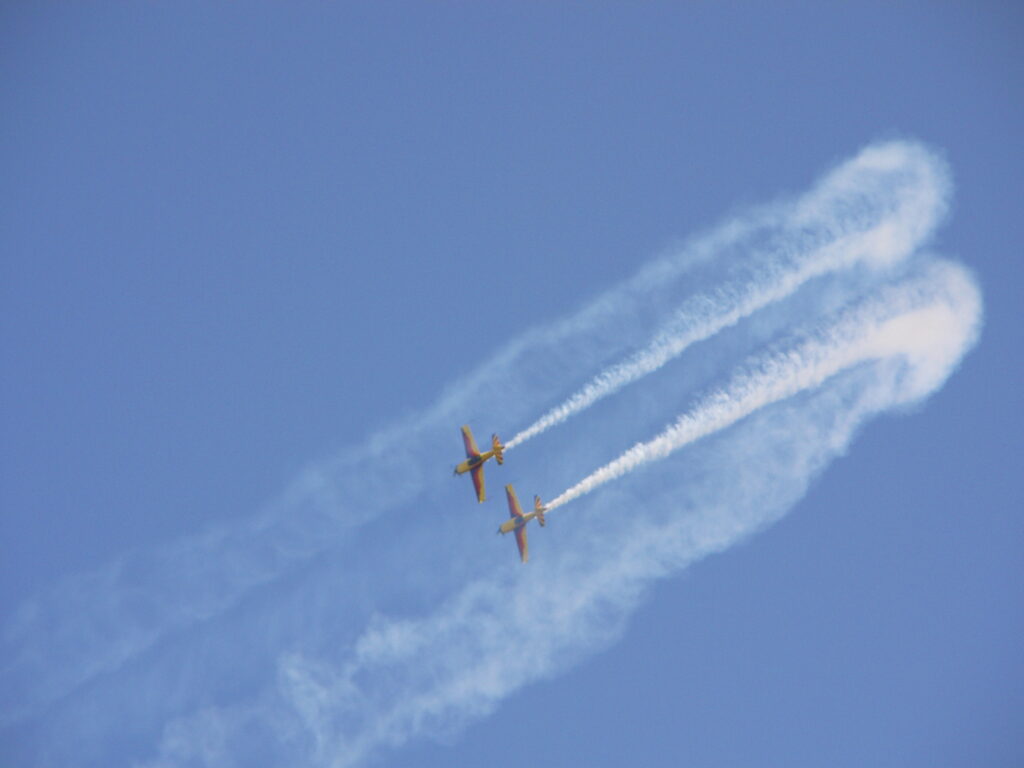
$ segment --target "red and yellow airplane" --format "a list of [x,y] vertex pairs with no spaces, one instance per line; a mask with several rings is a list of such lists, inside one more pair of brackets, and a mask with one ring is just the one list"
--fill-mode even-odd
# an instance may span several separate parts
[[454,470],[454,474],[459,475],[470,471],[479,503],[485,501],[485,490],[483,470],[484,463],[492,457],[496,458],[498,465],[503,464],[503,453],[504,447],[496,434],[492,435],[492,449],[482,454],[478,449],[472,434],[468,426],[462,426],[461,430],[466,452],[467,460],[457,465]]
[[514,532],[522,563],[528,561],[528,547],[526,525],[530,520],[536,518],[541,526],[545,526],[545,519],[544,514],[546,509],[542,504],[539,496],[535,496],[533,511],[524,515],[521,508],[512,485],[510,484],[505,487],[509,507],[512,517],[500,526],[498,532],[502,534]]

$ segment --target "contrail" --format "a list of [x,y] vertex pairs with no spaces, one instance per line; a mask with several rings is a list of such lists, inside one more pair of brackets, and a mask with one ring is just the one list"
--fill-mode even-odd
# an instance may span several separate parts
[[[578,312],[518,334],[433,400],[338,456],[309,467],[268,507],[158,548],[129,552],[90,574],[74,574],[6,614],[0,637],[0,740],[15,763],[70,765],[128,762],[125,744],[157,765],[349,765],[408,738],[479,717],[524,683],[549,675],[615,638],[645,585],[781,516],[800,496],[809,477],[848,445],[858,424],[880,411],[922,398],[939,387],[972,342],[981,309],[975,286],[962,268],[906,258],[926,240],[945,210],[949,183],[944,163],[919,144],[892,142],[872,146],[828,175],[804,198],[740,215],[585,304]],[[625,455],[559,496],[559,506],[617,475],[621,482],[587,498],[587,517],[601,526],[554,526],[537,540],[529,569],[494,559],[478,534],[494,531],[481,515],[447,514],[457,494],[444,464],[468,408],[475,419],[524,425],[611,360],[623,360],[622,380],[598,399],[663,364],[686,347],[773,304],[771,312],[747,321],[753,329],[807,327],[790,350],[763,355],[698,404],[626,464]],[[729,452],[688,451],[683,473],[699,463],[706,468],[693,484],[667,477],[662,498],[648,481],[676,463],[651,461],[716,431]],[[527,450],[516,469],[557,488],[607,459],[602,455],[574,468]],[[599,450],[616,425],[595,414],[563,434],[584,450]],[[644,463],[645,507],[619,517],[610,502],[636,479],[623,476]],[[874,293],[826,326],[814,325],[822,310]],[[717,371],[734,346],[712,343],[704,348]],[[779,464],[769,477],[748,469],[751,457]],[[718,291],[693,291],[701,269],[711,273]],[[774,418],[787,419],[794,433],[763,428]],[[652,398],[666,423],[677,408]],[[535,650],[530,664],[521,664],[523,646]],[[919,276],[894,283],[897,274],[910,270]],[[584,437],[592,427],[602,432],[597,442]]]
[[918,145],[897,142],[869,147],[824,178],[817,188],[800,200],[775,212],[773,226],[781,231],[749,259],[757,266],[745,281],[720,286],[712,292],[688,298],[644,349],[598,374],[581,389],[508,441],[506,448],[511,449],[661,367],[695,343],[707,339],[769,305],[788,297],[813,278],[863,263],[873,267],[890,267],[917,249],[930,234],[947,208],[950,183],[945,165]]
[[[494,711],[501,701],[528,683],[549,677],[613,642],[651,584],[732,545],[778,519],[801,498],[813,476],[848,447],[858,428],[873,415],[921,401],[941,386],[976,340],[981,318],[981,297],[968,271],[953,264],[938,261],[917,277],[882,289],[876,298],[851,308],[832,323],[809,330],[807,339],[778,354],[764,357],[690,414],[706,414],[705,425],[716,424],[721,441],[714,452],[692,451],[686,462],[697,466],[686,483],[666,468],[655,487],[645,477],[646,501],[623,510],[622,498],[595,494],[586,513],[593,525],[559,526],[548,535],[560,538],[526,567],[511,563],[488,567],[420,616],[374,614],[357,637],[340,648],[321,652],[285,651],[276,658],[276,678],[250,703],[200,707],[167,723],[158,753],[143,768],[214,765],[246,755],[247,736],[275,730],[290,744],[301,745],[300,757],[277,762],[338,768],[359,765],[415,736],[447,733]],[[741,424],[739,414],[757,404]]]
[[881,295],[850,311],[837,322],[795,348],[756,360],[723,388],[713,392],[654,439],[637,444],[552,500],[547,507],[552,510],[652,461],[662,459],[690,443],[725,428],[765,406],[819,385],[844,369],[866,361],[897,355],[912,357],[915,368],[948,367],[950,356],[958,357],[966,342],[958,328],[963,316],[977,316],[977,293],[961,270],[948,262],[932,263],[924,277],[883,289]]
[[[750,314],[759,303],[779,301],[800,283],[844,263],[890,264],[927,237],[946,208],[949,182],[944,162],[923,146],[907,141],[872,145],[824,177],[811,192],[791,203],[773,205],[733,218],[669,256],[654,261],[634,277],[599,296],[565,318],[525,331],[504,345],[471,372],[451,383],[429,407],[411,414],[336,457],[311,465],[274,501],[255,514],[220,521],[206,530],[156,549],[131,551],[90,573],[74,574],[9,611],[0,634],[0,727],[9,727],[101,676],[111,674],[173,632],[202,624],[230,610],[247,594],[280,580],[327,549],[341,547],[359,528],[447,481],[432,462],[441,446],[456,446],[453,436],[467,409],[524,424],[538,412],[538,404],[556,401],[573,381],[585,380],[606,361],[644,347],[640,358],[600,380],[569,412],[575,412],[671,358],[694,340]],[[692,298],[679,309],[676,297],[698,267],[719,263],[746,276],[716,291]]]

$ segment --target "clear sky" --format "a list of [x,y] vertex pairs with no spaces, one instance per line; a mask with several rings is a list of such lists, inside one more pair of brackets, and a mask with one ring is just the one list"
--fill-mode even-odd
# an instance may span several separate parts
[[[182,3],[5,4],[0,11],[0,413],[0,629],[0,765],[565,765],[1012,766],[1024,763],[1024,499],[1022,253],[1024,242],[1024,11],[1015,3]],[[944,266],[981,291],[984,324],[921,398],[906,397],[886,362],[862,362],[560,507],[530,537],[531,563],[519,566],[512,542],[492,533],[506,515],[502,484],[550,499],[639,441],[647,441],[750,363],[800,342]],[[475,505],[466,478],[449,479],[460,453],[459,424],[509,439],[611,365],[642,349],[679,307],[797,263],[808,243],[862,223],[841,200],[808,222],[784,202],[811,199],[829,170],[893,141],[938,170],[936,217],[909,246],[873,245],[901,263],[883,274],[859,265],[827,274],[692,346],[657,371],[510,451],[503,467],[487,466],[488,503]],[[871,216],[908,221],[885,206],[924,181],[870,177]],[[694,249],[772,201],[763,229],[694,257]],[[915,353],[936,325],[905,339]],[[633,279],[659,257],[665,272]]]

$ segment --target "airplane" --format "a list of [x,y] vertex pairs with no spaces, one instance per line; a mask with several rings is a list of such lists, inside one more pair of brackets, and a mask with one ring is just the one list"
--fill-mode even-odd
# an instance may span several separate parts
[[492,449],[482,454],[478,449],[472,434],[468,426],[462,426],[461,430],[466,452],[467,460],[457,465],[454,469],[454,474],[459,475],[470,471],[479,503],[485,501],[485,490],[483,470],[484,463],[493,456],[499,465],[503,464],[503,453],[504,447],[496,434],[492,434]]
[[526,525],[530,520],[536,518],[541,526],[545,526],[546,521],[544,515],[546,508],[542,504],[539,496],[534,497],[534,510],[524,516],[512,485],[510,484],[505,487],[509,507],[512,517],[498,528],[498,533],[504,534],[514,531],[522,563],[528,561],[528,547]]

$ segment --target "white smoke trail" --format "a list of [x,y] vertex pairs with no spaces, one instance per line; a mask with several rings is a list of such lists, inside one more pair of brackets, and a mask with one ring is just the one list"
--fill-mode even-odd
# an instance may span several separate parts
[[756,271],[743,282],[723,285],[709,293],[689,298],[643,350],[599,373],[581,389],[509,440],[505,448],[511,449],[661,367],[695,343],[707,339],[765,307],[786,298],[813,278],[863,263],[873,267],[889,267],[916,250],[931,233],[947,207],[950,184],[945,166],[933,155],[914,144],[895,142],[872,146],[825,177],[818,187],[790,206],[783,206],[774,213],[781,234],[760,257]]
[[[287,743],[302,745],[300,763],[335,768],[354,766],[417,735],[449,732],[490,712],[508,695],[530,682],[550,676],[614,640],[649,585],[710,554],[725,549],[783,515],[804,492],[811,478],[848,446],[859,425],[875,413],[917,402],[939,388],[976,340],[981,316],[981,298],[968,272],[953,264],[937,263],[918,278],[884,290],[877,299],[853,309],[794,348],[793,357],[782,354],[763,360],[757,369],[737,377],[726,390],[736,403],[751,403],[754,390],[771,393],[754,399],[765,405],[734,431],[725,432],[715,452],[694,451],[687,462],[700,465],[691,484],[669,479],[662,492],[622,514],[622,499],[595,497],[587,516],[597,524],[559,529],[560,541],[525,568],[515,565],[495,568],[467,583],[434,610],[418,619],[374,617],[356,641],[331,656],[286,651],[277,658],[277,678],[254,703],[201,708],[168,724],[159,753],[145,768],[219,764],[238,755],[246,735],[274,728]],[[806,392],[806,397],[779,401],[782,392]],[[728,417],[713,421],[722,429],[736,420]],[[725,402],[722,413],[737,413]]]
[[959,268],[945,261],[932,264],[923,278],[885,288],[879,296],[850,311],[836,323],[797,347],[756,361],[725,386],[704,398],[699,404],[652,440],[637,444],[552,500],[547,509],[554,509],[593,490],[649,462],[664,458],[694,441],[725,428],[765,406],[819,385],[845,368],[867,361],[900,354],[912,357],[911,364],[919,379],[915,392],[934,378],[931,368],[945,369],[960,356],[967,340],[961,336],[973,326],[962,326],[962,317],[977,317],[979,300],[969,278]]
[[[663,326],[663,334],[648,345],[648,360],[622,373],[621,382],[676,354],[692,340],[753,311],[758,302],[775,301],[812,276],[853,259],[883,266],[926,238],[945,209],[949,183],[943,162],[922,146],[907,141],[873,145],[839,167],[796,203],[770,206],[728,221],[669,257],[662,258],[562,320],[524,332],[466,376],[452,383],[428,409],[406,417],[335,459],[320,462],[303,472],[279,499],[255,515],[228,521],[159,549],[129,552],[92,573],[75,574],[8,612],[0,635],[0,728],[9,727],[99,677],[114,672],[175,631],[207,622],[236,606],[244,595],[279,580],[326,549],[341,546],[354,531],[446,479],[430,461],[443,448],[457,449],[454,426],[463,423],[468,403],[476,413],[522,423],[534,415],[538,403],[552,402],[573,381],[583,380],[608,359],[646,344],[654,327]],[[748,279],[686,303],[666,326],[662,321],[693,268],[719,262],[748,273]]]
[[[418,623],[451,652],[418,665],[408,654],[396,622],[373,623],[354,658],[325,655],[325,667],[304,663],[310,643],[349,648],[337,635],[357,631],[366,618],[356,608],[339,620],[339,601],[357,596],[374,611],[395,575],[358,559],[380,557],[388,511],[435,501],[448,472],[437,472],[437,458],[457,446],[457,426],[471,403],[475,413],[519,424],[610,360],[643,346],[661,326],[668,343],[756,293],[778,302],[805,261],[883,266],[856,285],[841,274],[836,292],[844,298],[891,276],[884,268],[928,237],[945,206],[947,181],[943,164],[920,146],[898,142],[870,148],[829,176],[815,192],[790,205],[738,217],[559,321],[520,334],[469,375],[455,382],[426,410],[402,419],[340,457],[307,470],[282,498],[261,513],[157,550],[132,552],[92,575],[76,576],[10,612],[0,635],[0,739],[12,753],[16,743],[26,755],[19,763],[75,765],[105,763],[78,755],[84,742],[113,750],[126,723],[134,722],[136,744],[152,735],[145,728],[168,722],[168,766],[191,762],[172,753],[208,745],[204,733],[235,740],[220,760],[205,754],[194,759],[221,766],[245,753],[247,733],[239,724],[256,718],[289,749],[307,733],[316,733],[315,762],[346,764],[453,712],[477,715],[530,677],[548,674],[564,664],[560,656],[590,647],[607,633],[590,615],[610,600],[622,616],[635,598],[636,585],[658,574],[650,562],[639,562],[652,531],[638,528],[621,552],[606,558],[573,546],[531,564],[532,572],[575,583],[570,604],[557,595],[537,596],[534,605],[552,610],[543,620],[516,594],[511,626],[503,615],[508,608],[506,587],[525,577],[490,563],[478,580],[476,540],[463,524],[418,539],[418,528],[405,535],[411,548],[422,549],[424,541],[442,542],[471,564],[437,588],[457,592],[450,604],[462,606],[457,622],[445,606]],[[894,403],[894,385],[876,380],[857,406],[822,411],[844,422],[818,444],[822,456],[848,441],[850,424]],[[197,702],[225,701],[236,695],[230,662],[244,655],[251,681],[276,662],[282,674],[273,691],[202,711],[194,721],[180,716]],[[728,264],[733,286],[692,300],[668,325],[663,322],[694,265]],[[550,641],[536,666],[524,674],[493,656],[499,647],[514,655],[516,640]],[[703,548],[665,554],[664,561],[694,557],[734,540],[718,532],[701,538]],[[256,754],[255,765],[309,763],[288,751],[281,759]],[[445,577],[433,559],[423,565],[424,583],[435,585]],[[62,758],[39,760],[38,744],[60,743]],[[135,691],[161,691],[160,702],[136,706]],[[289,584],[308,577],[298,600],[286,600]],[[397,671],[394,690],[371,676]],[[240,617],[251,617],[250,631],[233,634]],[[325,561],[336,564],[333,580],[322,578]],[[779,316],[803,323],[783,303]],[[534,636],[530,625],[545,626],[554,634]],[[781,294],[758,293],[762,285],[776,285]],[[704,514],[721,511],[702,498]]]

